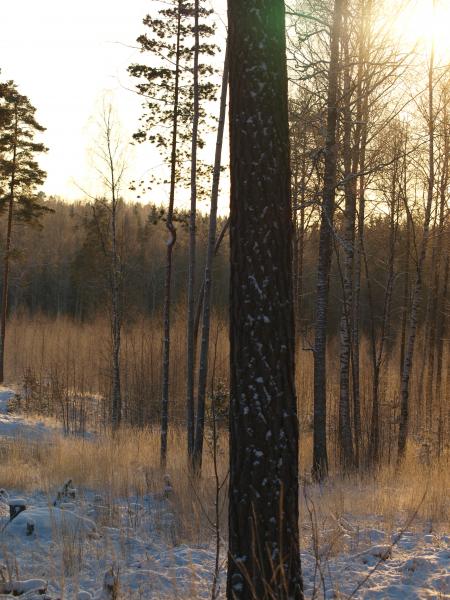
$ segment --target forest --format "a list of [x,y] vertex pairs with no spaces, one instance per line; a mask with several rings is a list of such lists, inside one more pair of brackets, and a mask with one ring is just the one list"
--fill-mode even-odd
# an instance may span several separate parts
[[[445,25],[450,15],[448,0],[227,0],[169,0],[149,3],[137,41],[137,61],[128,65],[129,93],[140,97],[141,115],[131,139],[124,138],[119,112],[107,95],[98,111],[91,163],[100,183],[97,192],[80,188],[78,201],[45,193],[46,124],[21,82],[0,75],[0,511],[0,594],[35,599],[206,598],[236,600],[299,600],[309,598],[447,598],[449,593],[450,351],[450,45]],[[139,180],[127,180],[127,150],[134,145],[157,152],[162,165]],[[45,547],[42,568],[36,569],[34,539]]]

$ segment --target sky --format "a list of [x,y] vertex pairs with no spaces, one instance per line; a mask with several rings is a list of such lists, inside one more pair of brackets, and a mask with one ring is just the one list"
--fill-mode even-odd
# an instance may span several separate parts
[[[21,92],[28,96],[37,109],[37,119],[47,129],[42,139],[50,150],[41,162],[48,175],[44,188],[45,193],[73,200],[100,193],[98,179],[92,164],[92,147],[95,141],[95,121],[105,95],[112,101],[121,124],[123,138],[128,141],[136,130],[141,110],[141,100],[132,90],[134,82],[127,77],[128,64],[141,60],[135,40],[145,30],[141,19],[158,4],[158,0],[79,0],[69,3],[58,0],[16,0],[3,3],[0,24],[0,59],[1,79],[15,79]],[[409,12],[408,20],[401,19],[402,28],[408,30],[412,41],[435,29],[441,46],[450,51],[447,28],[450,15],[450,0],[439,0],[439,12],[432,24],[431,0],[416,0],[416,9]],[[127,180],[144,180],[155,170],[161,168],[161,158],[148,144],[129,147]],[[216,10],[218,29],[218,42],[223,44],[225,38],[226,0],[204,0]],[[167,201],[167,189],[159,188],[141,199],[159,204]],[[226,188],[220,201],[221,213],[226,212],[228,203]],[[125,179],[123,194],[130,200],[136,200]],[[180,204],[187,204],[188,193],[180,192]],[[223,58],[217,57],[219,67]]]
[[[43,140],[50,150],[40,161],[48,176],[43,190],[49,195],[58,195],[69,200],[82,199],[86,194],[99,194],[98,180],[92,165],[92,147],[95,142],[95,121],[105,95],[111,100],[121,125],[123,139],[128,140],[136,129],[141,110],[141,99],[132,91],[133,81],[128,78],[126,70],[129,64],[139,60],[140,53],[136,48],[136,37],[145,31],[142,20],[156,0],[79,0],[69,3],[58,0],[15,0],[4,4],[0,21],[0,66],[2,79],[14,79],[22,93],[28,96],[37,110],[37,119],[46,129]],[[151,169],[159,168],[161,161],[159,155],[147,144],[129,147],[127,180],[145,178]],[[219,39],[224,37],[225,0],[211,0],[211,4],[219,16]],[[147,198],[143,201],[165,202],[165,198]],[[134,196],[125,189],[123,194],[132,200]],[[158,195],[165,195],[165,190],[158,190]]]

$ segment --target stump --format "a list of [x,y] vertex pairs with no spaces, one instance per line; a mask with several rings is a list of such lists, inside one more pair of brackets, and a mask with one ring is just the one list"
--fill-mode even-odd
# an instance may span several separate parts
[[22,512],[26,510],[26,504],[25,500],[20,498],[15,498],[17,499],[11,499],[8,501],[10,516],[10,522]]

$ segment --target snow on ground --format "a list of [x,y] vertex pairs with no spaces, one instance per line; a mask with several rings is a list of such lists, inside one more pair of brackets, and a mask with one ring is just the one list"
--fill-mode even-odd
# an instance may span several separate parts
[[[443,534],[433,534],[415,531],[403,531],[391,535],[370,526],[370,519],[361,527],[346,535],[350,551],[341,552],[332,558],[321,557],[319,568],[312,553],[302,552],[302,564],[304,572],[306,597],[312,598],[315,589],[319,598],[359,598],[369,600],[422,600],[435,598],[444,599],[450,598],[450,536]],[[322,552],[326,555],[328,548],[324,548]]]
[[[212,546],[184,544],[183,527],[173,510],[170,493],[165,495],[163,482],[160,494],[111,501],[98,490],[75,490],[73,482],[50,498],[40,491],[13,502],[19,506],[26,504],[26,509],[10,522],[9,505],[18,493],[11,490],[0,490],[0,582],[14,579],[24,598],[45,598],[29,591],[42,585],[42,579],[48,587],[48,599],[105,600],[110,597],[105,591],[116,572],[120,584],[121,598],[153,600],[210,598],[215,555]],[[416,526],[401,533],[387,532],[379,529],[379,520],[369,516],[363,521],[346,514],[340,523],[341,537],[337,548],[325,544],[314,553],[312,543],[301,552],[306,598],[356,598],[370,600],[450,599],[450,539],[448,535],[430,532],[429,527]],[[46,426],[7,412],[7,403],[13,392],[2,388],[0,392],[0,436],[17,436],[35,439],[47,437],[52,432]],[[224,597],[225,572],[221,572],[220,598]]]
[[8,413],[8,403],[16,395],[13,390],[0,386],[0,438],[16,438],[16,437],[36,440],[49,437],[56,432],[59,428],[52,428],[43,422],[35,419],[30,419],[22,415],[12,414]]

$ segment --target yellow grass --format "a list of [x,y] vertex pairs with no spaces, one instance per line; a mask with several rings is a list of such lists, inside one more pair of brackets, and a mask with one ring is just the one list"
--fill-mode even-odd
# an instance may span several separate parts
[[[159,432],[155,429],[140,430],[125,428],[113,437],[107,433],[91,440],[54,435],[50,443],[35,442],[19,439],[1,444],[0,479],[2,487],[29,492],[37,489],[44,490],[51,498],[63,482],[71,477],[78,488],[98,490],[113,503],[114,499],[141,496],[147,493],[162,493],[164,489],[164,475],[168,474],[174,489],[174,501],[178,518],[183,525],[184,535],[191,541],[208,537],[210,533],[205,513],[213,520],[214,482],[212,452],[210,446],[206,447],[202,480],[194,483],[187,467],[185,450],[186,440],[185,432],[179,428],[172,428],[169,434],[169,452],[166,471],[161,471],[159,464]],[[448,492],[450,488],[450,472],[447,456],[429,466],[421,464],[416,448],[410,446],[404,463],[400,471],[388,466],[382,467],[374,474],[343,479],[333,476],[322,488],[304,481],[302,487],[320,515],[333,518],[340,515],[351,514],[355,517],[373,515],[388,524],[417,510],[417,521],[429,520],[435,527],[445,527],[449,520],[450,502]],[[226,478],[228,466],[226,435],[222,433],[219,449],[218,464],[221,479]],[[301,455],[306,455],[311,445],[310,436],[303,436]],[[308,516],[303,510],[302,521],[307,522]],[[224,513],[222,527],[227,523]]]
[[[159,443],[158,416],[160,392],[160,327],[158,320],[146,319],[124,328],[122,355],[123,385],[127,418],[153,425],[146,428],[125,427],[113,438],[107,431],[90,440],[56,435],[50,444],[39,444],[23,440],[5,443],[0,448],[0,485],[7,488],[28,491],[39,488],[51,495],[67,478],[72,478],[77,487],[100,490],[111,499],[162,492],[164,475],[159,466]],[[344,480],[339,477],[336,425],[338,390],[337,347],[332,343],[329,348],[329,433],[330,481],[321,488],[307,483],[305,488],[319,514],[327,519],[348,513],[358,516],[377,515],[389,524],[417,509],[417,519],[427,519],[440,526],[448,521],[450,480],[449,449],[444,447],[439,459],[434,449],[428,464],[424,464],[421,449],[427,438],[420,426],[423,404],[417,390],[418,373],[413,376],[411,398],[411,432],[407,456],[399,472],[394,467],[396,433],[398,410],[398,361],[394,352],[387,364],[382,382],[382,463],[377,472]],[[52,377],[64,387],[85,394],[99,394],[104,400],[103,409],[108,410],[109,370],[109,330],[107,320],[81,324],[66,318],[51,319],[16,316],[8,323],[7,376],[10,382],[19,383],[28,368],[43,382]],[[214,481],[211,448],[206,444],[202,481],[194,486],[187,467],[185,429],[185,323],[181,314],[177,314],[173,324],[172,343],[171,411],[167,468],[175,491],[176,510],[183,525],[185,537],[194,540],[210,536],[208,518],[213,519]],[[312,395],[313,383],[312,354],[299,348],[297,360],[297,388],[301,434],[300,471],[303,481],[308,481],[312,458]],[[213,321],[211,355],[215,364],[214,379],[227,382],[228,352],[227,326],[216,317]],[[363,341],[361,353],[361,380],[363,436],[367,442],[370,421],[371,371],[367,342]],[[221,480],[226,477],[228,468],[226,431],[221,431],[218,461]],[[303,501],[301,522],[308,522]],[[226,531],[226,508],[222,518],[222,530]]]

